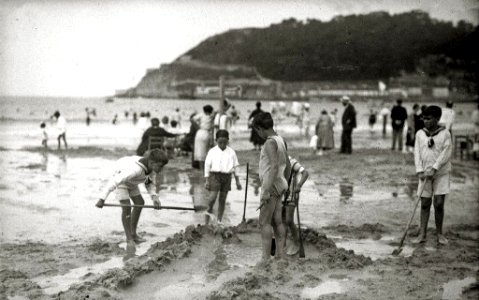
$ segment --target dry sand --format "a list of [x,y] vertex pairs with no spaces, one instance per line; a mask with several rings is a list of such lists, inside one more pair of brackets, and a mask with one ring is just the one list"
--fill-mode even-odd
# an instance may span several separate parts
[[[396,246],[414,205],[413,197],[415,186],[412,155],[379,150],[360,150],[349,156],[330,153],[320,157],[310,155],[305,148],[290,151],[311,171],[320,202],[329,185],[337,185],[344,195],[334,205],[325,203],[327,210],[318,215],[318,221],[303,225],[306,258],[292,257],[284,261],[273,260],[264,267],[256,267],[260,254],[260,239],[255,216],[251,215],[246,223],[237,226],[193,225],[163,241],[155,243],[142,255],[130,257],[126,251],[116,243],[95,239],[84,241],[71,240],[55,244],[32,242],[0,244],[0,298],[25,299],[247,299],[479,299],[478,275],[479,247],[478,196],[477,186],[479,175],[477,162],[455,161],[452,182],[452,191],[446,202],[445,231],[450,244],[440,247],[435,244],[432,212],[427,244],[416,247],[406,240],[406,247],[399,257],[389,255]],[[48,294],[33,279],[42,276],[55,276],[65,274],[75,268],[107,262],[110,258],[119,255],[125,259],[123,267],[88,273],[79,281],[60,293]],[[69,157],[92,157],[115,158],[127,153],[125,149],[110,150],[86,149],[71,150]],[[251,162],[251,173],[256,172],[258,152],[241,150],[238,154],[240,160]],[[387,199],[369,199],[368,191],[391,191]],[[181,158],[171,163],[170,168],[187,168],[188,158]],[[301,213],[314,215],[306,205],[300,208]],[[412,227],[411,236],[417,235],[417,226]],[[347,250],[340,247],[352,248],[356,251]]]

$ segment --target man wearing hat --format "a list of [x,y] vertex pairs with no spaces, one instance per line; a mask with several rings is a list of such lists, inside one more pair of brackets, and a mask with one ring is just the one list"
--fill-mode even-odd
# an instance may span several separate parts
[[351,103],[351,99],[347,96],[343,96],[340,100],[345,108],[342,118],[342,129],[343,127],[341,138],[341,144],[340,153],[348,154],[352,154],[352,133],[353,129],[357,127],[356,118],[356,112],[354,107]]

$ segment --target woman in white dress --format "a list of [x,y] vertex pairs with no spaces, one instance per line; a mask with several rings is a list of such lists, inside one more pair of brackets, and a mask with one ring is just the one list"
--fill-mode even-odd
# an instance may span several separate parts
[[203,113],[195,116],[191,119],[200,127],[196,133],[194,145],[194,160],[199,162],[200,169],[204,169],[204,164],[208,151],[212,145],[212,136],[214,116],[213,114],[213,108],[210,104],[203,107]]

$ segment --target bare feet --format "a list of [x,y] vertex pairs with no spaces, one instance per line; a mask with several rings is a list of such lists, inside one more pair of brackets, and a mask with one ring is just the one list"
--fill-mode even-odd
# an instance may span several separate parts
[[421,236],[419,236],[415,239],[411,242],[414,244],[421,244],[426,242],[426,237],[420,235]]
[[438,234],[437,237],[437,243],[441,245],[446,245],[448,244],[448,240],[441,234]]
[[138,244],[141,243],[146,242],[146,239],[143,238],[139,236],[134,236],[133,239],[134,243]]
[[290,245],[290,246],[287,251],[287,255],[291,256],[296,255],[299,251],[299,247],[300,246],[294,244]]

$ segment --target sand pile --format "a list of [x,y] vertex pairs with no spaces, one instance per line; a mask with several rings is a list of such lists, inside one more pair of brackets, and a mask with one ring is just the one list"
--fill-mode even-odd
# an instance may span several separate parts
[[365,223],[360,226],[356,227],[357,226],[340,225],[323,227],[323,229],[329,232],[333,232],[347,238],[351,238],[362,239],[371,238],[375,240],[380,240],[384,233],[390,233],[390,230],[384,225],[379,223],[373,224]]
[[[155,270],[161,271],[167,265],[177,260],[190,256],[205,235],[220,237],[221,243],[213,253],[213,257],[206,269],[207,277],[212,281],[231,267],[227,261],[227,256],[222,245],[234,243],[241,247],[242,239],[260,239],[257,220],[247,220],[249,221],[236,227],[228,227],[207,225],[189,226],[183,231],[174,235],[163,242],[153,244],[145,255],[129,259],[123,268],[110,270],[104,274],[94,276],[85,282],[73,286],[67,291],[56,295],[61,298],[70,299],[98,296],[105,297],[107,293],[111,297],[115,297],[122,289],[132,285],[137,277]],[[305,242],[310,248],[315,249],[313,254],[309,249],[308,258],[303,260],[295,259],[288,261],[273,261],[264,268],[255,268],[245,276],[225,283],[219,290],[222,292],[214,292],[210,295],[211,299],[230,299],[236,295],[241,295],[242,299],[262,299],[271,296],[260,291],[260,287],[271,284],[283,284],[287,286],[292,284],[303,285],[305,280],[310,283],[317,282],[316,274],[327,269],[339,268],[356,269],[361,268],[372,263],[370,259],[361,255],[355,255],[353,251],[338,249],[331,240],[324,235],[308,228],[303,233]],[[102,243],[96,243],[96,249],[103,249]],[[302,273],[302,280],[296,278],[298,273]]]
[[33,282],[29,280],[27,275],[19,271],[5,269],[0,271],[0,298],[2,299],[7,296],[20,296],[25,297],[31,299],[37,299],[41,298],[45,296],[40,286]]

